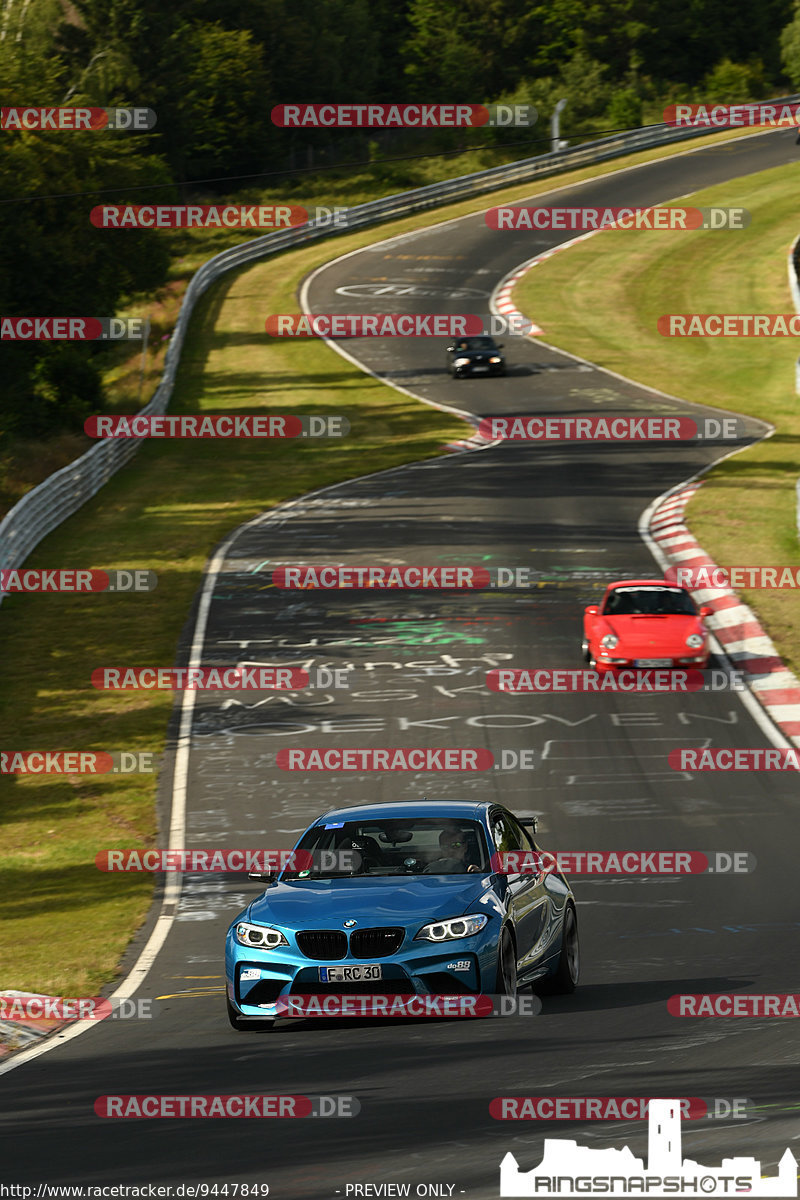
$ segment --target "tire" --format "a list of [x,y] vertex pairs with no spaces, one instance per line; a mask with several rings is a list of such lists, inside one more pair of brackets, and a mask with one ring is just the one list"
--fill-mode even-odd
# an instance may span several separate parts
[[495,995],[511,998],[515,998],[517,994],[517,975],[516,950],[513,938],[507,926],[502,929],[498,950],[498,960],[495,984]]
[[272,1028],[274,1023],[274,1019],[267,1018],[254,1020],[255,1019],[241,1017],[237,1010],[232,1006],[228,997],[226,995],[226,1006],[228,1019],[232,1028],[239,1032],[262,1031]]
[[580,956],[576,914],[573,906],[568,904],[565,912],[561,951],[557,969],[553,976],[541,981],[541,985],[536,989],[546,994],[571,994],[575,992],[579,977],[580,967]]
[[590,666],[594,666],[594,661],[592,657],[588,642],[584,640],[582,643],[582,653],[583,661]]

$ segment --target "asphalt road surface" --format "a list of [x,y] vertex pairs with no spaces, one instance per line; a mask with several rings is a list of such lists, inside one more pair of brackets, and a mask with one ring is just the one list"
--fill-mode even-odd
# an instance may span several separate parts
[[[765,746],[771,743],[735,694],[510,696],[488,691],[484,673],[493,666],[579,667],[581,610],[614,578],[658,573],[636,525],[651,500],[730,449],[726,444],[679,443],[622,446],[505,444],[362,478],[304,499],[239,531],[227,549],[209,611],[202,660],[352,669],[350,690],[199,695],[191,732],[185,845],[197,847],[287,846],[312,818],[333,805],[421,797],[496,799],[520,813],[541,813],[540,841],[550,849],[704,849],[751,852],[759,864],[753,874],[636,878],[574,877],[583,955],[581,986],[574,997],[546,998],[541,1016],[477,1021],[286,1021],[266,1033],[235,1033],[225,1019],[221,953],[226,924],[260,887],[235,875],[188,875],[169,936],[137,995],[159,999],[155,1020],[109,1021],[0,1077],[5,1177],[10,1182],[76,1184],[269,1184],[270,1196],[297,1199],[360,1195],[354,1184],[438,1185],[437,1195],[497,1197],[499,1160],[511,1149],[525,1170],[540,1162],[544,1135],[647,1153],[645,1122],[499,1122],[488,1114],[494,1096],[684,1096],[753,1099],[758,1109],[749,1120],[683,1123],[684,1151],[712,1167],[731,1154],[753,1155],[771,1175],[786,1146],[797,1146],[798,1027],[778,1020],[677,1020],[666,1009],[673,993],[795,990],[800,925],[795,884],[800,817],[796,784],[778,774],[686,774],[670,770],[665,757],[674,746]],[[513,266],[573,234],[494,233],[478,215],[370,247],[320,270],[307,291],[317,312],[486,312],[493,287]],[[654,394],[530,342],[505,338],[510,374],[502,379],[452,381],[438,339],[350,340],[346,349],[367,367],[425,398],[484,415],[698,415],[698,409]],[[796,159],[793,130],[691,152],[561,191],[553,202],[576,205],[649,205]],[[270,586],[270,571],[280,564],[528,566],[541,586],[476,593],[284,592]],[[100,1119],[92,1106],[102,1094],[264,1093],[358,1096],[358,1117],[277,1121]],[[440,746],[534,749],[535,769],[458,774],[291,773],[276,768],[275,753],[286,746]],[[169,778],[161,791],[167,828]]]

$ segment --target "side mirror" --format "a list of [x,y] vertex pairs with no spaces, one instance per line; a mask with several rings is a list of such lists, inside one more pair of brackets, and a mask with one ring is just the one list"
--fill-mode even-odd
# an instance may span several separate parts
[[501,349],[504,348],[504,344],[502,343],[496,343],[496,347],[497,349]]
[[599,605],[591,605],[585,608],[585,615],[599,615]]
[[699,614],[701,618],[705,618],[713,615],[713,609],[709,606],[704,605],[700,607]]
[[454,344],[453,346],[452,344],[446,347],[447,352],[453,352],[455,349]]
[[278,871],[271,871],[269,872],[248,872],[248,879],[269,883],[274,882],[277,878]]

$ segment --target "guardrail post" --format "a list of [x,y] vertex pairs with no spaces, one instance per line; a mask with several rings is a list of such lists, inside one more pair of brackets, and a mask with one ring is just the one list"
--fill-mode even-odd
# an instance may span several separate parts
[[551,132],[551,153],[554,153],[563,148],[560,141],[560,114],[567,103],[567,98],[562,98],[557,103],[551,117],[550,134]]

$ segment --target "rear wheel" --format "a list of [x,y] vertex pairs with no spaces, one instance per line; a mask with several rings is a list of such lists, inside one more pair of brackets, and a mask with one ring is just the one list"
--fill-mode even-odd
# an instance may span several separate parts
[[517,974],[516,951],[513,939],[509,929],[505,927],[502,931],[498,951],[498,960],[495,990],[497,995],[509,998],[515,998],[517,994]]
[[553,976],[543,981],[538,989],[544,993],[555,994],[572,994],[576,989],[580,971],[580,956],[576,914],[574,909],[570,903],[565,912],[561,951],[557,970]]

